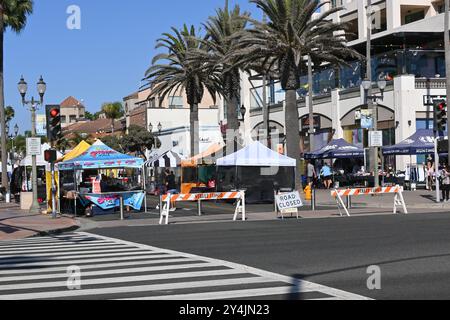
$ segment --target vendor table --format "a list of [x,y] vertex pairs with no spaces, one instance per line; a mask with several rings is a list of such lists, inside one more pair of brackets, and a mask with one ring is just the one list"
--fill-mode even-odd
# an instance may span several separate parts
[[[145,191],[140,190],[138,191],[128,191],[116,192],[94,193],[83,193],[77,192],[75,196],[79,198],[84,201],[88,201],[104,209],[111,208],[120,207],[121,220],[124,220],[124,205],[132,207],[137,210],[140,210],[143,201],[145,197]],[[76,211],[76,198],[75,200],[75,213]],[[119,204],[117,206],[117,200],[119,200]]]

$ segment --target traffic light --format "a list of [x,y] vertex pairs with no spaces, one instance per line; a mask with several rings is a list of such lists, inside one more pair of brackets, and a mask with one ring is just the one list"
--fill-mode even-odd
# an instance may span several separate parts
[[59,140],[62,136],[61,119],[61,110],[59,105],[47,105],[46,108],[47,133],[47,137],[50,142],[54,142]]
[[52,149],[51,149],[44,151],[44,158],[46,162],[52,163],[56,162],[57,158],[57,151]]
[[446,131],[447,119],[447,104],[446,102],[441,100],[442,101],[436,101],[434,104],[434,129],[439,132]]

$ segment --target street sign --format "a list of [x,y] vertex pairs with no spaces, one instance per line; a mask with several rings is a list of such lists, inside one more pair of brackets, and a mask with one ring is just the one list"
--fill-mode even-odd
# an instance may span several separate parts
[[276,195],[276,202],[278,207],[280,211],[284,212],[301,207],[303,207],[303,203],[300,196],[299,192],[298,191],[296,192],[280,194]]
[[383,147],[383,135],[382,131],[372,131],[370,132],[369,133],[369,146],[372,147]]
[[27,156],[37,156],[41,155],[41,138],[27,138],[26,140],[27,152]]
[[433,106],[436,99],[437,100],[447,100],[447,96],[445,95],[440,96],[438,95],[424,95],[424,106]]
[[366,129],[372,129],[374,126],[373,110],[372,110],[365,109],[361,110],[361,120],[360,118],[361,124],[361,128]]

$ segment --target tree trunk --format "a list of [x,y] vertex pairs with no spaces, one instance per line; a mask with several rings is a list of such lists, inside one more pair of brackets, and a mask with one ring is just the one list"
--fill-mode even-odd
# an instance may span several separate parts
[[193,157],[199,154],[200,153],[199,148],[200,137],[199,126],[199,121],[198,104],[194,104],[190,106],[191,110],[190,111],[190,125],[191,153],[191,157]]
[[296,90],[288,89],[286,92],[285,122],[286,124],[286,140],[287,154],[288,156],[297,160],[297,165],[295,169],[295,188],[300,191],[302,190],[302,186],[300,168],[300,135],[299,114],[297,104],[297,97]]
[[227,143],[227,154],[231,154],[237,151],[236,148],[235,138],[239,136],[239,123],[237,110],[239,110],[238,99],[235,97],[231,99],[227,99],[227,138],[226,136]]
[[112,134],[113,136],[115,132],[114,131],[114,118],[112,118],[111,121],[111,126]]
[[4,62],[4,31],[3,10],[3,6],[4,5],[0,4],[0,129],[1,129],[0,133],[1,139],[0,138],[1,149],[1,153],[2,181],[2,186],[8,190],[8,185],[7,162],[7,149],[6,126],[5,112],[4,95]]

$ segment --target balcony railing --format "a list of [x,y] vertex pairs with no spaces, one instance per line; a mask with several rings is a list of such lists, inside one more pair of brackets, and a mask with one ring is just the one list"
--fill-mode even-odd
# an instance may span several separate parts
[[416,78],[416,83],[415,85],[416,89],[445,89],[446,87],[446,78]]

